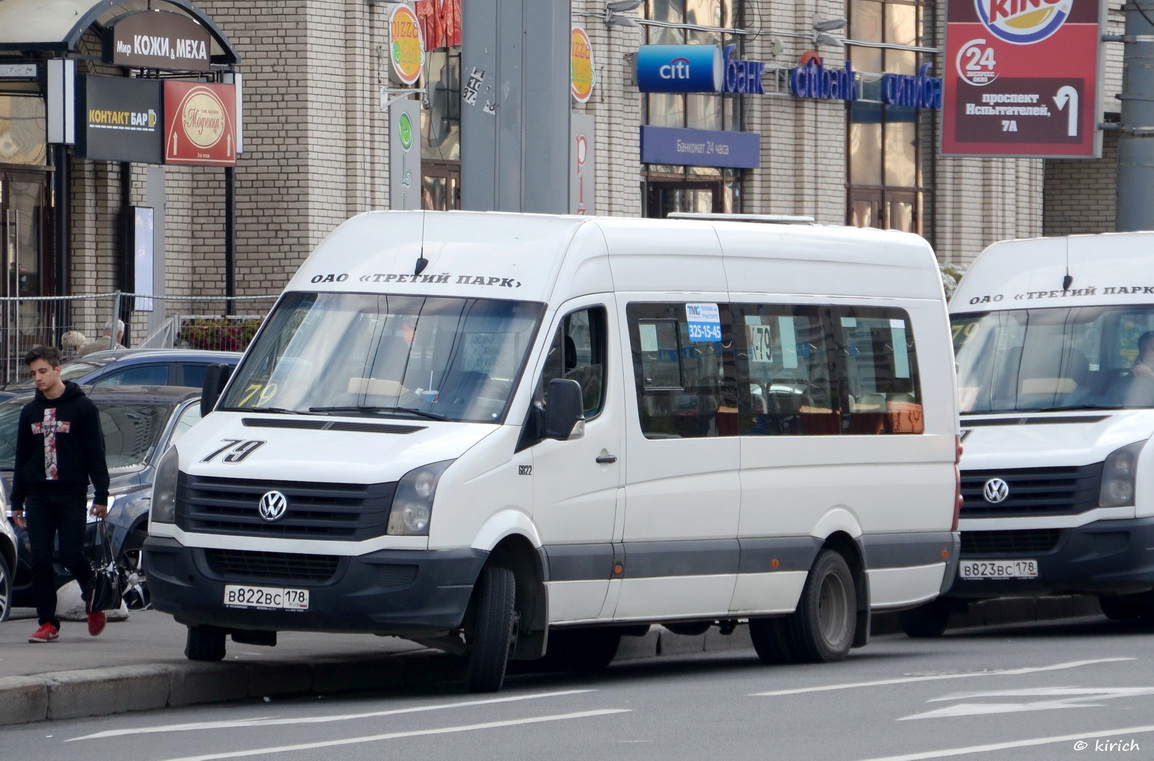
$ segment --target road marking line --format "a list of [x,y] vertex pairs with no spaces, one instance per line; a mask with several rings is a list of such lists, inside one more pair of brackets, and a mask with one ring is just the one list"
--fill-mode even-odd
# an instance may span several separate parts
[[294,724],[324,723],[355,720],[433,711],[507,703],[591,693],[597,691],[592,689],[572,690],[464,701],[453,703],[353,714],[313,717],[286,718],[258,717],[237,720],[166,725],[154,727],[138,727],[106,731],[66,740],[66,742],[155,733],[258,727]]
[[863,761],[922,761],[971,754],[992,752],[1066,742],[1074,742],[1107,737],[1116,738],[1130,735],[1154,732],[1154,725],[1141,726],[1050,737],[1038,738],[932,751],[928,751],[903,755],[872,758]]
[[217,761],[306,750],[310,750],[407,738],[438,735],[526,725],[530,724],[586,718],[631,712],[631,709],[603,709],[558,715],[554,715],[433,729],[406,731],[285,746],[272,747],[242,751],[233,751],[196,756],[168,759],[165,761]]
[[900,718],[899,721],[944,718],[990,714],[1002,714],[1076,708],[1104,707],[1105,701],[1118,698],[1130,698],[1154,695],[1154,687],[1120,688],[1041,687],[1035,688],[958,693],[930,699],[926,702],[962,701],[984,698],[1028,697],[1045,698],[1032,702],[1006,703],[973,703],[961,702],[951,706]]
[[1047,666],[964,673],[917,676],[867,682],[847,683],[803,688],[753,693],[749,696],[780,696],[901,684],[949,679],[996,676],[1019,675],[1075,668],[1083,666],[1122,661],[1132,661],[1136,658],[1109,658],[1103,659],[1077,661]]

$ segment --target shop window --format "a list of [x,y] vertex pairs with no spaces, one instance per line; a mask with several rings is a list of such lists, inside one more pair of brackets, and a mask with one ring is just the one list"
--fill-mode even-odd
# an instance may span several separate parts
[[931,154],[922,150],[919,109],[886,105],[881,102],[881,76],[886,73],[916,75],[922,62],[933,62],[931,54],[918,50],[931,42],[925,38],[931,17],[930,6],[920,0],[849,0],[850,37],[855,40],[881,44],[882,47],[851,45],[847,52],[862,83],[861,98],[850,105],[848,113],[848,222],[854,225],[922,232],[922,209],[928,195],[923,185],[923,162],[931,160]]

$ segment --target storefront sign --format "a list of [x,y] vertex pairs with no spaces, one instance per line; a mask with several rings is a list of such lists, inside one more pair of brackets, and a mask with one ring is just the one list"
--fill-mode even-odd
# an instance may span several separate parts
[[236,164],[236,107],[235,90],[231,85],[194,83],[168,80],[164,82],[164,147],[164,163],[179,164],[231,166]]
[[416,83],[419,79],[424,61],[424,47],[421,27],[413,10],[404,4],[397,4],[391,13],[389,23],[391,59],[393,70],[402,83],[410,85]]
[[211,40],[208,30],[184,14],[166,11],[139,11],[111,21],[105,32],[103,54],[104,62],[124,67],[187,71],[209,71],[211,61]]
[[723,58],[719,47],[706,45],[651,45],[639,47],[636,57],[636,71],[638,87],[641,92],[674,92],[679,93],[702,92],[720,92],[723,81]]
[[723,87],[724,92],[744,94],[764,94],[762,79],[765,63],[735,59],[730,56],[737,47],[733,44],[725,46],[723,53],[724,76]]
[[415,0],[414,11],[420,22],[426,52],[442,48],[462,45],[461,0]]
[[714,131],[646,126],[641,126],[641,159],[642,163],[694,166],[741,168],[756,168],[760,166],[760,134],[729,131]]
[[574,99],[582,103],[587,102],[591,96],[596,80],[596,71],[593,58],[591,42],[585,30],[579,27],[573,27],[571,31],[571,92]]
[[847,60],[844,69],[828,69],[823,66],[819,58],[811,58],[806,64],[790,70],[789,78],[790,92],[797,97],[828,100],[854,101],[859,98],[852,63]]
[[932,64],[924,63],[917,76],[893,74],[884,74],[882,80],[881,98],[884,103],[897,106],[938,109],[942,108],[943,92],[943,79],[929,76]]
[[76,156],[86,159],[160,164],[163,158],[162,83],[158,80],[145,80],[132,78],[89,75],[80,79],[78,106],[80,116]]
[[1096,128],[1100,120],[1101,35],[1106,4],[1095,0],[953,0],[947,7],[945,98],[943,102],[942,151],[944,155],[1091,158],[1101,156],[1101,132]]

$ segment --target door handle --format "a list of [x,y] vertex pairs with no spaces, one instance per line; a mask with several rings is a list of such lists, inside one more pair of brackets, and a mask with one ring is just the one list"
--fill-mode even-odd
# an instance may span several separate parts
[[608,454],[597,456],[595,461],[599,464],[611,464],[616,462],[618,458],[614,455]]

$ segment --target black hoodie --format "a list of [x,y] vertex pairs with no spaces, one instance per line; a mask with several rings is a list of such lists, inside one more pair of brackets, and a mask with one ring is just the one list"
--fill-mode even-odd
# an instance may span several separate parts
[[107,504],[109,483],[103,435],[97,409],[76,384],[65,380],[65,390],[58,398],[48,400],[40,390],[36,390],[34,399],[22,409],[18,426],[11,496],[11,509],[22,510],[28,492],[52,489],[72,489],[85,494],[90,479],[95,491],[94,500],[95,504]]

